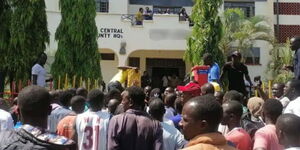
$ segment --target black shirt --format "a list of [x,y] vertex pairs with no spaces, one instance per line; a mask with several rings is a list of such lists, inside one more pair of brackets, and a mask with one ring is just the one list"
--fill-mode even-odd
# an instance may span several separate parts
[[244,94],[247,94],[244,78],[244,75],[248,75],[248,71],[247,66],[241,63],[239,64],[234,66],[232,62],[229,62],[225,64],[223,68],[223,72],[227,73],[229,84],[229,90],[235,90]]

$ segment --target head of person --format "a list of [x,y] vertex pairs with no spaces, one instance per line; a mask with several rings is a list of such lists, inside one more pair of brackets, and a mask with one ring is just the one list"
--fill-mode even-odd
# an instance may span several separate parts
[[198,135],[208,133],[217,132],[217,129],[221,121],[223,115],[223,111],[221,105],[217,102],[213,96],[208,97],[206,96],[199,96],[190,100],[184,105],[182,113],[182,119],[179,124],[182,127],[184,136],[186,140],[190,140]]
[[295,36],[297,37],[293,37],[290,41],[291,41],[291,49],[294,51],[298,50],[300,47],[300,36]]
[[152,90],[152,87],[151,86],[147,86],[144,88],[145,98],[146,102],[148,102],[150,98],[150,94]]
[[43,64],[44,66],[47,60],[47,55],[44,53],[42,53],[39,57],[37,63],[43,66]]
[[285,96],[287,97],[291,100],[293,100],[300,96],[300,80],[292,80],[288,83],[286,84],[288,84],[285,90],[286,92]]
[[149,9],[149,7],[144,8],[146,9],[147,12]]
[[157,98],[161,98],[161,90],[159,88],[155,88],[151,90],[150,95],[150,99]]
[[251,115],[256,118],[259,118],[261,115],[264,103],[264,100],[262,98],[258,97],[253,97],[249,99],[247,105],[248,108]]
[[284,91],[284,95],[286,95],[290,89],[291,85],[291,81],[289,81],[285,84]]
[[231,55],[231,61],[235,64],[237,64],[241,62],[241,57],[242,59],[241,53],[237,51],[234,51]]
[[212,94],[212,96],[215,92],[214,86],[213,85],[209,83],[205,83],[201,88],[201,94],[203,95]]
[[204,65],[209,65],[209,66],[213,64],[213,58],[211,54],[210,53],[206,53],[203,55],[203,59]]
[[121,102],[120,100],[116,99],[110,99],[108,102],[108,109],[111,114],[115,114],[115,112],[117,108]]
[[158,98],[154,99],[150,102],[149,107],[149,114],[155,119],[159,121],[163,121],[163,117],[165,112],[165,108],[164,104],[162,100]]
[[243,95],[237,91],[233,90],[230,91],[226,92],[223,98],[223,103],[227,102],[228,101],[233,101],[231,100],[239,101],[241,104],[243,100]]
[[273,83],[272,89],[272,93],[273,97],[278,98],[282,97],[284,93],[284,89],[285,85],[281,83],[275,83],[274,85]]
[[280,101],[273,99],[268,99],[268,101],[267,99],[263,105],[262,114],[262,119],[263,119],[265,123],[274,124],[276,123],[277,119],[282,113],[283,107]]
[[85,98],[87,98],[87,95],[88,93],[87,89],[86,89],[82,87],[78,88],[76,91],[76,95],[81,96]]
[[124,112],[125,111],[129,109],[132,109],[143,110],[143,109],[145,105],[144,101],[145,99],[145,95],[143,90],[139,87],[135,86],[132,86],[128,88],[122,93],[122,100],[121,104],[123,105]]
[[90,106],[90,108],[91,110],[95,112],[98,111],[99,111],[103,108],[104,102],[104,95],[102,91],[98,89],[94,89],[92,90],[88,93],[87,103],[88,102]]
[[218,91],[214,93],[214,95],[217,101],[221,104],[223,103],[223,101],[224,93],[222,91]]
[[228,101],[222,105],[223,111],[223,118],[221,123],[222,125],[226,125],[231,129],[235,127],[240,123],[241,117],[243,113],[243,109],[241,104],[239,102],[235,101]]
[[167,87],[164,92],[165,97],[166,95],[171,94],[175,92],[174,88],[170,87]]
[[62,91],[60,95],[59,93],[59,100],[62,105],[63,106],[68,108],[70,105],[71,98],[73,97],[71,92],[67,90],[68,91]]
[[180,97],[183,105],[189,100],[194,97],[199,96],[201,92],[201,86],[200,88],[199,84],[194,83],[190,83],[184,86],[177,86],[178,91],[180,91]]
[[54,90],[52,91],[49,92],[49,93],[51,97],[51,103],[60,103],[59,99],[61,92],[62,91]]
[[178,98],[175,100],[174,106],[177,113],[177,114],[181,114],[182,112],[183,106],[180,98],[176,97]]
[[118,89],[114,89],[110,90],[107,94],[107,98],[110,100],[111,99],[116,99],[120,101],[122,100],[121,93]]
[[9,107],[7,103],[4,99],[0,97],[0,109],[7,111],[9,111]]
[[174,107],[175,100],[177,99],[177,95],[175,93],[171,93],[167,95],[166,94],[164,101],[165,105],[169,107]]
[[280,144],[284,146],[285,148],[296,147],[300,147],[300,134],[299,130],[300,122],[300,117],[297,116],[293,114],[283,114],[277,119],[276,126],[276,133]]
[[124,88],[123,88],[121,83],[118,81],[112,81],[114,82],[109,82],[107,86],[108,92],[112,90],[113,89],[117,89],[121,92],[123,92]]
[[32,86],[24,87],[26,88],[22,89],[18,96],[18,110],[22,124],[28,124],[34,126],[43,128],[47,128],[47,119],[48,115],[50,115],[52,109],[50,105],[51,99],[49,92],[45,89],[45,88],[33,85]]
[[143,76],[149,76],[148,72],[146,71],[144,71],[143,74]]
[[144,9],[143,8],[139,8],[139,12],[143,13]]
[[82,96],[74,96],[73,98],[72,96],[71,103],[71,107],[73,111],[77,114],[83,113],[84,111],[85,105],[85,101],[86,101],[84,97]]
[[77,89],[75,88],[71,88],[67,90],[70,94],[71,92],[72,97],[77,95],[76,94]]

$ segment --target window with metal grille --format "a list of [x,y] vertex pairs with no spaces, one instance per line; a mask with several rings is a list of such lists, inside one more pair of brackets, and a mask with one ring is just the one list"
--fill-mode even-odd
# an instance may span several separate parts
[[109,11],[109,0],[96,0],[96,11],[99,12],[103,12],[106,13],[104,12],[108,13]]

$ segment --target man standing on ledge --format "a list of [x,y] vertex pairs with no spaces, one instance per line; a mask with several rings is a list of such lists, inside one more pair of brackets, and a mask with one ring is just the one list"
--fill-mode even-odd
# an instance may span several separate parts
[[210,66],[209,70],[208,71],[208,82],[215,82],[219,83],[220,71],[219,65],[215,62],[214,61],[212,55],[208,53],[205,53],[203,56],[204,65]]
[[52,79],[47,80],[45,79],[46,75],[47,74],[45,68],[44,70],[44,66],[47,60],[47,55],[44,53],[42,53],[38,59],[37,63],[32,67],[32,84],[35,85],[42,86],[40,87],[44,87],[46,86],[46,82],[50,81]]
[[244,96],[248,95],[248,91],[247,93],[246,88],[244,78],[250,83],[250,87],[252,85],[247,66],[241,62],[241,53],[237,51],[234,51],[231,55],[231,60],[233,61],[228,62],[223,66],[222,73],[220,78],[221,82],[224,81],[224,77],[227,72],[227,76],[229,83],[229,90],[235,90],[242,93]]

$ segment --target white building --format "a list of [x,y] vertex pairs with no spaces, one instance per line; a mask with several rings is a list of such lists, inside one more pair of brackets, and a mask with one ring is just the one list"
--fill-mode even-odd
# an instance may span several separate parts
[[[192,0],[167,0],[163,1],[159,0],[96,0],[98,12],[96,18],[96,23],[98,28],[99,36],[98,43],[99,47],[99,51],[102,55],[101,67],[104,80],[107,84],[112,77],[117,71],[117,66],[131,65],[139,67],[142,72],[146,70],[149,72],[155,82],[155,86],[160,84],[162,75],[174,73],[183,78],[185,74],[190,71],[191,66],[182,60],[184,52],[186,48],[186,39],[192,29],[187,21],[179,21],[178,14],[171,14],[167,15],[161,14],[154,14],[153,20],[145,20],[142,26],[137,26],[132,24],[131,15],[135,14],[140,7],[144,8],[148,7],[155,12],[169,8],[172,11],[176,12],[182,7],[186,8],[188,15],[192,11]],[[268,17],[271,27],[276,19],[273,9],[273,1],[255,0],[242,0],[238,1],[234,0],[227,0],[224,5],[225,8],[232,7],[239,7],[244,9],[247,15],[263,15]],[[50,44],[46,51],[53,57],[57,48],[57,43],[54,39],[55,32],[60,22],[61,17],[58,4],[58,0],[46,0],[46,8],[48,19],[48,26],[50,34]],[[248,65],[251,78],[258,75],[264,75],[270,57],[269,52],[270,47],[265,42],[257,41],[255,45],[256,49],[256,56],[258,60],[255,64]]]

